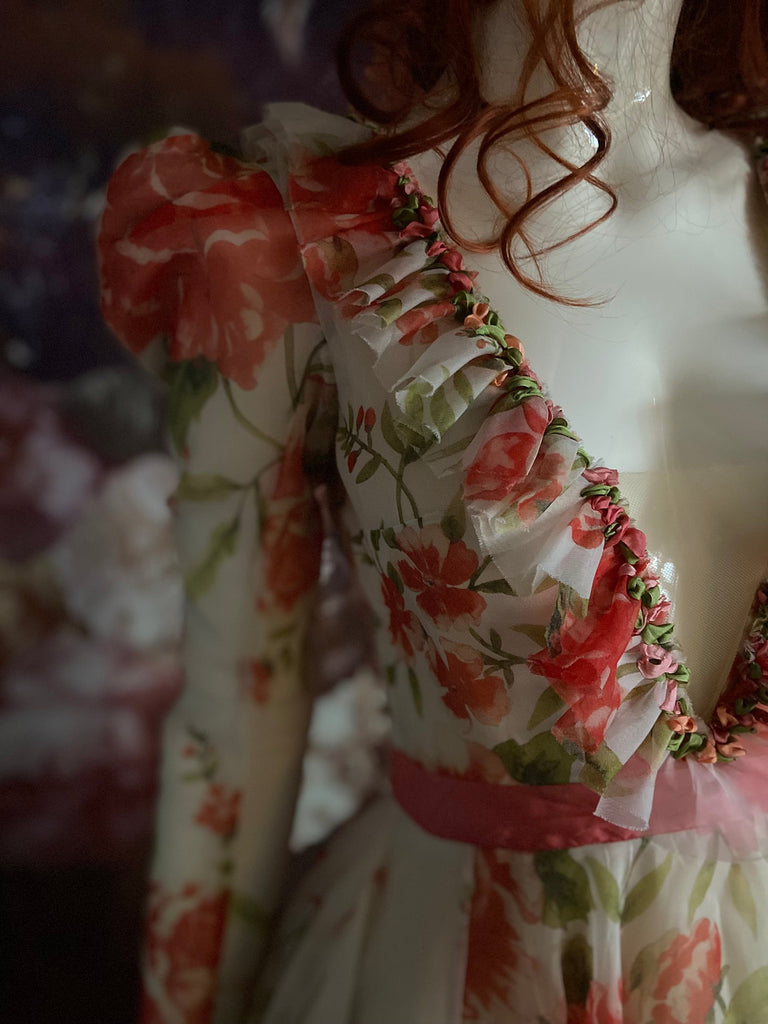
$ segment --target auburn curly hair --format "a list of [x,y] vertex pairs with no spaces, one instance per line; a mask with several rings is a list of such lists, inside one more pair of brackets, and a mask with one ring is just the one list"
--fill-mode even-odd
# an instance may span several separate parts
[[[487,103],[482,93],[476,27],[499,0],[374,0],[351,19],[338,42],[337,59],[340,81],[352,108],[383,131],[340,154],[344,163],[393,162],[448,143],[438,182],[438,204],[443,226],[454,241],[469,251],[488,252],[497,249],[512,275],[530,291],[569,305],[588,305],[590,301],[558,295],[544,281],[538,258],[595,228],[611,215],[618,203],[614,191],[596,175],[612,141],[604,112],[611,98],[610,85],[581,51],[577,36],[579,19],[615,0],[600,0],[584,13],[576,11],[578,0],[519,0],[531,39],[515,94],[506,102]],[[676,32],[670,76],[674,96],[687,113],[710,127],[756,135],[768,130],[768,0],[685,0]],[[473,142],[477,144],[477,175],[501,215],[501,229],[492,237],[478,241],[461,236],[447,202],[451,178],[459,157]],[[534,215],[583,181],[607,195],[605,212],[552,245],[536,248],[529,229]],[[574,164],[549,146],[543,135],[550,129],[581,122],[593,134],[594,152],[582,164]],[[526,197],[515,205],[492,178],[491,157],[501,144],[511,145],[526,182]],[[554,182],[537,189],[523,157],[515,152],[514,143],[526,139],[553,160],[562,172]],[[526,94],[534,73],[544,65],[553,84],[548,94],[529,101]],[[430,113],[416,127],[404,126],[417,104]]]

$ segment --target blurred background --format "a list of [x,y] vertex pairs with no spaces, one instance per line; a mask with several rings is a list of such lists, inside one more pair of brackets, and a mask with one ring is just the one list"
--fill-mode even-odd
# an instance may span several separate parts
[[[296,98],[330,110],[344,110],[333,67],[333,44],[351,0],[4,0],[0,12],[0,1021],[27,1024],[128,1024],[135,1019],[143,885],[151,843],[159,732],[164,715],[180,690],[179,644],[181,592],[170,535],[167,498],[175,486],[175,472],[163,441],[163,392],[126,357],[100,320],[93,240],[107,178],[122,155],[178,126],[190,127],[217,143],[236,144],[240,128],[258,120],[263,102]],[[317,704],[293,844],[297,851],[322,838],[380,784],[377,748],[388,729],[379,691],[364,675],[343,685]]]

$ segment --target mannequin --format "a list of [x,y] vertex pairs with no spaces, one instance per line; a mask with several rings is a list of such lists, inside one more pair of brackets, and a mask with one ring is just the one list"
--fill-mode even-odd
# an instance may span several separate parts
[[[765,515],[768,510],[768,440],[765,429],[765,401],[768,390],[768,215],[745,146],[694,121],[676,105],[669,86],[669,63],[681,0],[647,0],[643,3],[618,2],[585,17],[579,28],[579,44],[610,84],[613,96],[605,115],[612,133],[611,147],[597,173],[618,195],[618,210],[602,225],[544,257],[544,281],[561,294],[595,303],[578,309],[537,297],[511,279],[498,254],[467,253],[466,264],[479,271],[479,283],[508,329],[524,341],[531,362],[594,456],[620,471],[623,492],[657,559],[662,586],[672,601],[676,633],[691,669],[690,693],[699,713],[706,717],[723,685],[739,639],[748,607],[766,561]],[[514,0],[503,0],[484,24],[484,95],[491,101],[511,95],[527,45]],[[592,221],[607,208],[607,196],[584,183],[538,215],[534,228],[536,240],[556,241]],[[487,238],[493,231],[496,213],[478,182],[471,152],[460,159],[450,195],[457,227],[469,237]],[[548,133],[545,140],[559,153],[581,164],[595,144],[582,124]],[[530,144],[514,144],[532,172],[535,189],[563,172]],[[427,152],[409,160],[425,192],[435,193],[441,157]],[[511,157],[500,155],[494,166],[495,179],[520,189],[520,169]],[[528,97],[550,88],[539,72]]]

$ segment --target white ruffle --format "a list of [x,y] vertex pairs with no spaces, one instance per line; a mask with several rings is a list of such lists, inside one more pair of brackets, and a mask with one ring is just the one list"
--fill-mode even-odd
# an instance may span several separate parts
[[[513,419],[533,399],[557,416],[543,388],[510,409],[495,413],[491,408],[504,392],[491,386],[498,374],[511,368],[502,357],[503,347],[491,337],[478,337],[453,318],[444,306],[452,293],[446,267],[427,255],[425,238],[403,239],[394,227],[369,243],[352,281],[329,300],[317,297],[317,307],[326,330],[359,337],[373,354],[375,375],[400,412],[394,427],[409,435],[436,477],[455,475],[466,482],[485,444],[498,434],[514,428]],[[595,514],[582,492],[588,485],[578,439],[569,432],[542,427],[526,458],[526,469],[512,492],[492,501],[470,496],[465,502],[483,553],[489,557],[515,594],[531,594],[550,579],[573,589],[587,603],[605,546],[586,547],[574,543],[569,526],[585,510]],[[656,771],[667,755],[668,730],[661,720],[656,690],[641,698],[623,701],[607,727],[606,741],[624,767],[604,791],[597,814],[632,830],[645,827],[650,812]],[[304,170],[309,157],[324,155],[367,138],[370,130],[360,124],[298,104],[279,104],[268,107],[265,124],[244,134],[247,153],[267,168],[282,191],[301,245],[303,240],[301,211],[288,194],[288,173]],[[559,455],[565,468],[556,497],[528,504],[535,509],[522,523],[516,509],[519,493],[539,455]],[[434,306],[434,338],[427,344],[403,344],[398,318],[421,307],[426,314]],[[359,228],[340,215],[335,220],[334,243],[348,235],[351,245]],[[638,672],[621,678],[624,695],[648,682]],[[632,636],[623,659],[636,660],[637,636]]]

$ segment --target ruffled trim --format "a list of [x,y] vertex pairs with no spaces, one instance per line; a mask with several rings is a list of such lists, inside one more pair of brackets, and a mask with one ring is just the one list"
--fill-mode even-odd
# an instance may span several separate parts
[[[614,470],[599,465],[585,452],[562,411],[552,403],[526,359],[521,342],[507,332],[441,228],[435,203],[422,193],[406,163],[390,168],[356,168],[341,184],[326,161],[332,120],[338,149],[365,136],[366,129],[297,105],[272,109],[268,127],[280,142],[289,170],[281,170],[310,282],[343,328],[362,339],[375,356],[374,370],[400,412],[397,426],[438,476],[462,473],[465,502],[483,550],[516,593],[532,592],[552,579],[560,586],[555,612],[547,630],[547,646],[528,660],[532,671],[545,677],[565,708],[551,730],[560,743],[575,744],[587,757],[580,780],[603,794],[596,813],[624,827],[641,830],[647,826],[656,771],[670,751],[677,758],[694,752],[709,761],[709,740],[700,732],[685,691],[689,676],[669,622],[670,603],[662,593],[647,552],[646,538],[631,521]],[[439,441],[440,453],[429,455]]]

